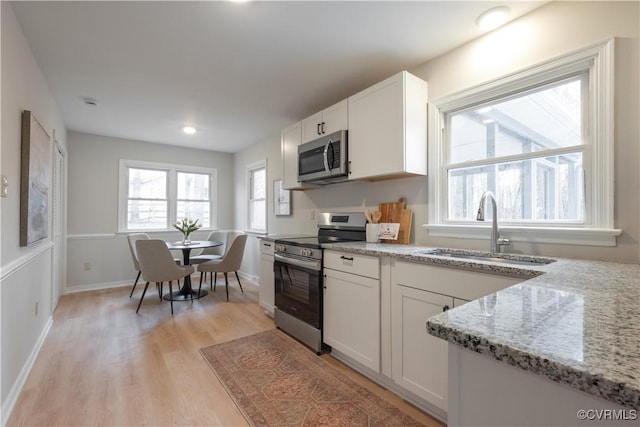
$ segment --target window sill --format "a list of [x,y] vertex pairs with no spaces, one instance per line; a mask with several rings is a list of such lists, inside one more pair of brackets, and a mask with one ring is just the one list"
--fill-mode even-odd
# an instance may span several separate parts
[[[501,236],[517,242],[565,244],[570,245],[605,246],[616,246],[616,237],[622,233],[621,229],[583,228],[549,227],[499,226]],[[423,224],[422,228],[427,229],[430,236],[472,239],[490,239],[491,226],[462,224]]]

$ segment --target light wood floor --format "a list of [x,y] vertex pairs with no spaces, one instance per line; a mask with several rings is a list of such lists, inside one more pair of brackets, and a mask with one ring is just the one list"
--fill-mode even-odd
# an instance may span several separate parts
[[[171,316],[169,302],[160,302],[154,286],[150,286],[139,313],[134,313],[143,287],[139,284],[133,297],[129,298],[130,287],[79,293],[64,296],[54,314],[52,327],[8,421],[9,426],[63,425],[68,426],[100,425],[104,426],[165,425],[198,426],[243,426],[248,424],[198,351],[203,347],[274,328],[274,323],[257,304],[258,288],[243,280],[244,294],[240,293],[235,280],[230,285],[230,302],[225,302],[224,287],[197,301],[174,303],[175,315]],[[438,422],[353,371],[329,355],[324,355],[325,360],[380,396],[395,403],[428,426],[442,426]]]

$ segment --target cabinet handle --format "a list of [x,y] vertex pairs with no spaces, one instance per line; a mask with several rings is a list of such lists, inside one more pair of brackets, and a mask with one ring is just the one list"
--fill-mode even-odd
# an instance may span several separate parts
[[264,243],[263,245],[267,247],[270,247],[272,245],[268,243]]
[[322,122],[321,125],[321,130],[322,134],[325,134],[325,132],[324,128],[325,122]]
[[321,123],[317,123],[317,135],[321,135]]
[[445,305],[442,307],[442,311],[444,312],[449,310],[451,308],[447,305]]
[[341,256],[340,259],[349,261],[353,261],[354,259],[353,257],[349,257]]

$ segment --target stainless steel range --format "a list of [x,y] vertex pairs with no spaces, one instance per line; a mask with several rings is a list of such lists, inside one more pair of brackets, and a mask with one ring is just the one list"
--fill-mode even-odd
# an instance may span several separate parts
[[366,236],[366,219],[363,213],[357,212],[320,213],[318,220],[318,235],[310,237],[275,239],[274,269],[275,277],[275,306],[274,315],[276,326],[310,347],[319,354],[322,350],[323,297],[322,254],[321,244],[331,242],[364,241]]

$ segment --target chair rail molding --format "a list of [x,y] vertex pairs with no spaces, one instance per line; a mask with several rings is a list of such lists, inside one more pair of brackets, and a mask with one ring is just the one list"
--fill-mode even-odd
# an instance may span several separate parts
[[10,262],[5,266],[0,267],[0,282],[5,280],[17,271],[36,259],[43,254],[53,249],[54,245],[55,244],[51,241],[43,244],[34,251],[23,255]]

